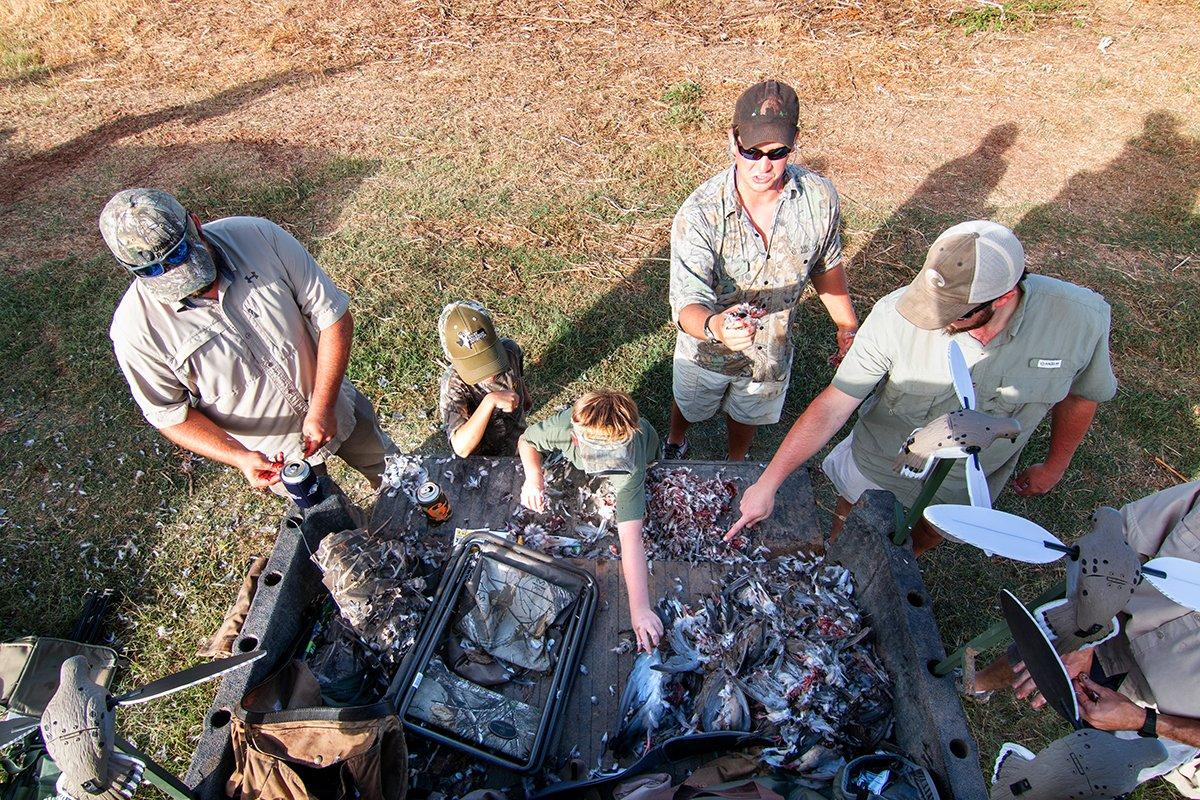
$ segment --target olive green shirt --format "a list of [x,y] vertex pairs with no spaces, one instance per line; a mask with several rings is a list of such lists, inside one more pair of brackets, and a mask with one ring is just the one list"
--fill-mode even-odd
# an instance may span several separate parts
[[[997,496],[1016,466],[1021,451],[1050,408],[1070,394],[1100,403],[1114,397],[1117,387],[1109,356],[1110,307],[1100,295],[1081,287],[1039,274],[1026,277],[1020,301],[1007,327],[985,346],[965,332],[949,336],[941,330],[921,330],[904,319],[895,308],[903,288],[880,299],[864,322],[831,384],[848,395],[864,399],[853,432],[852,452],[856,465],[867,478],[895,494],[904,505],[912,504],[920,490],[921,482],[899,476],[891,469],[894,458],[911,433],[941,415],[959,408],[947,362],[947,345],[952,337],[960,346],[970,369],[979,411],[1016,418],[1023,429],[1015,443],[1000,438],[978,455],[993,497]],[[968,503],[964,466],[956,463],[935,497],[935,502]]]
[[780,202],[767,243],[758,233],[737,196],[733,166],[700,185],[677,211],[671,231],[670,298],[673,319],[677,324],[682,308],[696,303],[717,312],[744,301],[764,309],[752,346],[744,351],[733,351],[720,342],[703,341],[679,330],[673,358],[694,363],[712,372],[748,378],[756,382],[784,382],[790,373],[793,350],[791,330],[799,300],[810,278],[841,265],[840,201],[831,181],[816,173],[793,164],[786,169]]
[[[634,435],[632,451],[635,466],[631,473],[607,475],[608,482],[616,496],[616,522],[621,522],[644,519],[646,504],[646,470],[648,465],[658,460],[660,445],[658,434],[651,424],[644,418],[639,422],[640,428]],[[530,427],[523,434],[524,439],[542,453],[558,450],[577,468],[584,469],[582,459],[572,435],[572,409],[569,407]]]

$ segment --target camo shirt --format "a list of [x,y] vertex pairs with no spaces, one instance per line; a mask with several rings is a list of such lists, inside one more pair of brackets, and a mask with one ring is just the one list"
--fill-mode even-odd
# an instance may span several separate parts
[[516,453],[517,440],[526,427],[526,412],[531,402],[523,376],[523,353],[517,342],[504,337],[500,341],[509,358],[509,367],[506,371],[483,380],[474,385],[467,384],[452,367],[447,367],[441,378],[439,408],[448,439],[466,422],[490,392],[508,390],[516,393],[522,401],[514,412],[493,411],[482,438],[472,455],[491,456],[510,456]]
[[749,378],[757,382],[783,382],[790,372],[793,348],[790,332],[798,301],[810,277],[841,265],[840,208],[837,193],[829,179],[794,164],[785,171],[783,192],[770,237],[770,246],[759,236],[737,196],[733,166],[698,186],[674,217],[671,240],[670,293],[673,320],[678,324],[681,309],[695,303],[717,312],[744,301],[768,311],[761,321],[752,347],[737,353],[721,344],[697,339],[682,330],[678,331],[674,358],[690,361],[713,372]]

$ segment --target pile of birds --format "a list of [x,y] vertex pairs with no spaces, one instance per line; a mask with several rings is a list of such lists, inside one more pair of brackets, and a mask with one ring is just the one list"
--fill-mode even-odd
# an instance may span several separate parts
[[722,730],[754,732],[770,742],[760,751],[763,763],[796,772],[816,783],[829,781],[847,759],[871,750],[888,734],[893,717],[890,681],[867,640],[870,633],[854,601],[851,573],[818,557],[786,556],[767,563],[748,565],[742,575],[723,592],[709,596],[696,608],[666,597],[658,605],[666,630],[664,650],[639,655],[622,694],[619,729],[609,742],[614,755],[639,755],[667,738],[684,734]]
[[648,502],[645,535],[647,557],[652,560],[681,560],[690,562],[737,561],[763,556],[767,549],[761,547],[750,553],[743,552],[740,548],[744,543],[740,541],[724,542],[725,527],[718,524],[718,520],[729,510],[738,490],[736,484],[719,473],[714,478],[703,478],[685,467],[652,470],[648,476]]
[[[717,523],[728,512],[738,492],[736,482],[719,474],[711,478],[701,477],[688,468],[680,467],[650,469],[647,479],[648,501],[644,536],[647,559],[697,562],[761,560],[767,548],[759,547],[747,552],[742,541],[723,542],[724,526]],[[540,514],[517,504],[504,531],[515,542],[557,557],[620,558],[615,518],[615,498],[602,479],[586,477],[558,455],[546,461],[545,476],[547,510]]]

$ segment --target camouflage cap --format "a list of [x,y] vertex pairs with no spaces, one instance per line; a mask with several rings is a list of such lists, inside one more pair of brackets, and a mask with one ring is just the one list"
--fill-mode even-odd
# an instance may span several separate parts
[[496,333],[490,316],[485,308],[477,303],[456,301],[446,305],[441,314],[438,325],[440,339],[444,352],[463,381],[471,385],[507,370],[509,366],[508,356]]
[[156,189],[136,188],[119,192],[106,204],[99,218],[100,232],[115,258],[128,269],[145,266],[162,260],[186,237],[192,246],[186,260],[154,277],[136,276],[150,294],[166,303],[177,303],[212,283],[216,276],[216,266],[211,253],[202,243],[199,233],[181,204],[169,193]]

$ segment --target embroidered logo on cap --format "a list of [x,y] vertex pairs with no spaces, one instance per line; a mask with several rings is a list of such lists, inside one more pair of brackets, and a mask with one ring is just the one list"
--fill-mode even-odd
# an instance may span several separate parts
[[925,272],[926,281],[934,288],[943,288],[946,284],[945,278],[938,272],[932,269],[927,269]]
[[459,345],[464,348],[469,348],[476,343],[486,338],[487,335],[484,329],[481,328],[473,332],[467,331],[461,331],[458,335],[457,340]]

